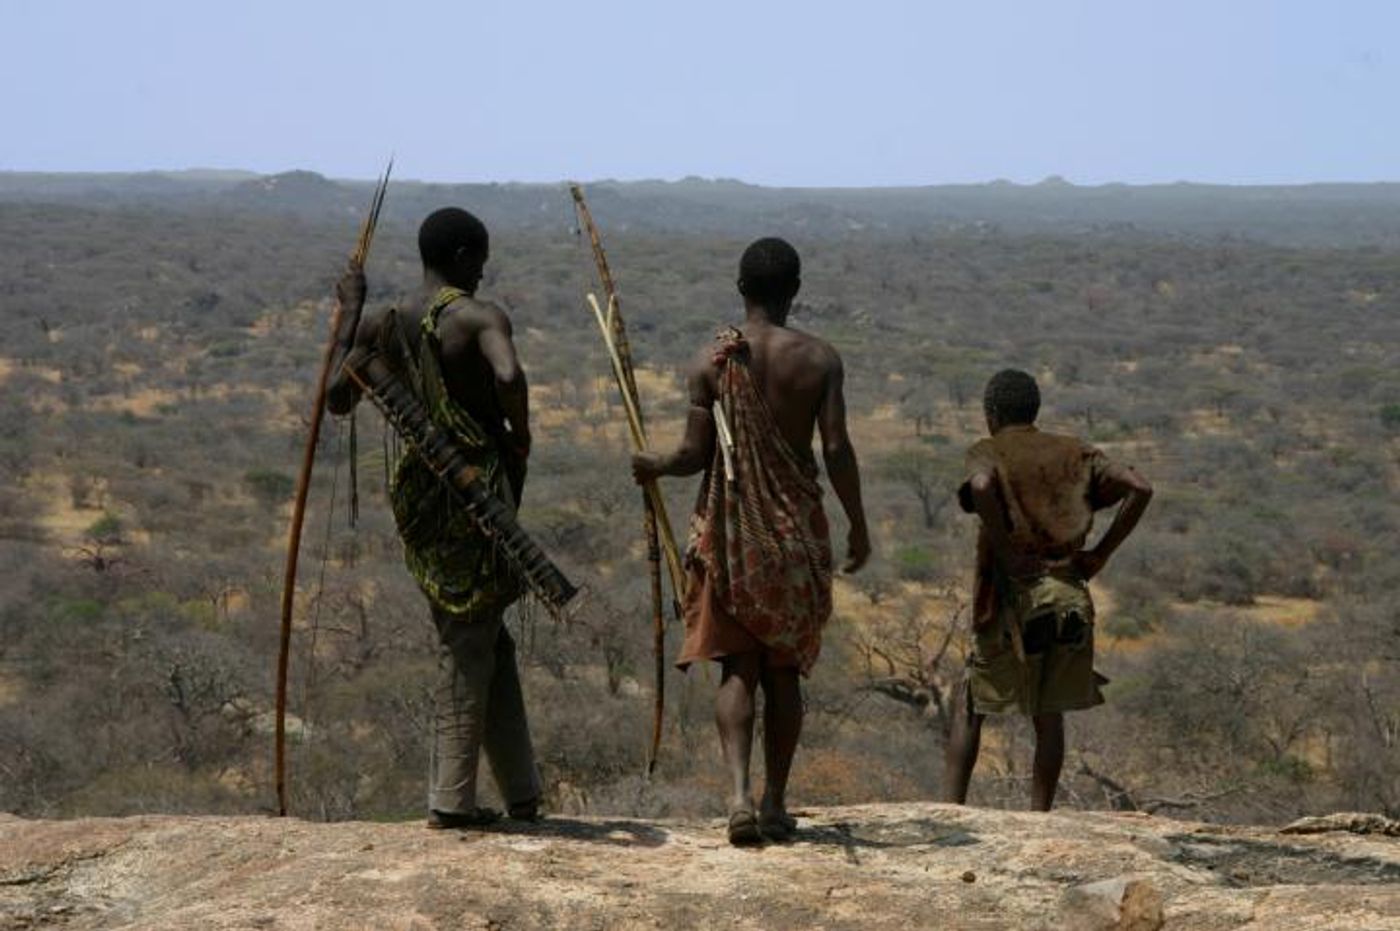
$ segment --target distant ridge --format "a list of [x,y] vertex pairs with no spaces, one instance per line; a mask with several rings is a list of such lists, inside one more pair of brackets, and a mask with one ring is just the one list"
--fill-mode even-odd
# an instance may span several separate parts
[[[759,186],[732,179],[685,178],[680,180],[596,181],[588,183],[590,199],[601,220],[618,233],[639,232],[747,237],[780,232],[806,237],[838,237],[850,235],[932,235],[973,232],[979,235],[1146,235],[1215,240],[1232,236],[1282,245],[1400,249],[1400,183],[1326,183],[1291,186],[1231,186],[1189,183],[1079,186],[1057,175],[1030,185],[1000,179],[986,183],[890,188],[780,188]],[[0,172],[0,203],[44,203],[77,206],[276,213],[340,222],[346,213],[361,211],[370,191],[369,181],[335,180],[304,169],[264,175],[234,170],[205,168],[180,171],[84,174]],[[386,223],[412,223],[435,207],[452,202],[471,208],[496,228],[567,231],[573,224],[564,183],[446,183],[407,181],[393,183],[385,213]]]
[[304,170],[295,170],[271,175],[255,175],[222,192],[222,200],[233,208],[281,211],[312,215],[339,212],[354,206],[357,200],[357,189],[354,185],[330,180],[317,173]]

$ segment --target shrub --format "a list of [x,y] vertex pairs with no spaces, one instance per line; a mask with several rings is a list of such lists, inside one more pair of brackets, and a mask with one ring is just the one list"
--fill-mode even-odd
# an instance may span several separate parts
[[275,506],[290,497],[294,490],[294,481],[291,476],[274,470],[254,469],[245,473],[244,481],[253,495],[268,506]]

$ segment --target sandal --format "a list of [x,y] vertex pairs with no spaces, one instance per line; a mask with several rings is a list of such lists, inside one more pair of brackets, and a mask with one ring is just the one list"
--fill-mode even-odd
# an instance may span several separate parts
[[736,846],[747,846],[761,844],[763,840],[763,836],[759,829],[759,824],[752,809],[741,808],[730,813],[728,824],[728,839],[730,844]]
[[470,812],[445,812],[430,809],[426,827],[433,830],[460,829],[489,826],[499,820],[501,816],[499,812],[489,808],[473,808]]
[[521,802],[513,803],[508,806],[508,817],[513,820],[534,823],[541,821],[542,817],[540,810],[540,798],[537,796]]
[[775,842],[782,843],[790,841],[797,828],[796,819],[784,811],[763,813],[760,817],[758,824],[760,831],[765,838]]

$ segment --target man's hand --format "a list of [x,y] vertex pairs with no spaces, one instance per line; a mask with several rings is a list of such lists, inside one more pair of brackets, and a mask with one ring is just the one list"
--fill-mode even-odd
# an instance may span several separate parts
[[532,435],[526,430],[520,430],[512,429],[508,435],[508,444],[512,453],[523,462],[529,458],[532,448]]
[[871,554],[871,547],[868,532],[864,527],[858,527],[851,530],[848,536],[847,547],[847,556],[841,571],[848,574],[856,572],[865,565]]
[[361,308],[365,301],[367,285],[363,268],[352,259],[347,265],[346,269],[336,284],[336,296],[344,308]]
[[337,341],[346,348],[353,345],[366,295],[367,286],[363,268],[352,259],[336,285],[335,292],[341,308],[340,328],[336,335]]
[[1038,557],[1010,547],[1005,552],[997,553],[994,545],[994,553],[1002,569],[1009,577],[1017,579],[1033,578],[1044,573],[1045,569],[1044,563]]
[[1095,577],[1103,568],[1107,561],[1107,557],[1100,554],[1094,550],[1081,550],[1073,556],[1072,563],[1077,573],[1083,580],[1087,581]]
[[516,507],[519,508],[523,499],[523,491],[528,472],[528,462],[529,448],[528,439],[524,447],[516,446],[513,433],[502,455],[502,462],[509,483]]
[[664,455],[654,452],[639,452],[632,455],[632,470],[634,478],[637,484],[644,485],[661,477],[664,465]]

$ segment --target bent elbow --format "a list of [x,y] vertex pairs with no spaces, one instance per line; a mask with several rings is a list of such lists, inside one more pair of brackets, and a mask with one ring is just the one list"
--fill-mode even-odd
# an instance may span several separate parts
[[987,495],[992,492],[994,486],[992,476],[986,472],[978,472],[971,477],[968,481],[968,485],[974,497],[981,497]]
[[498,365],[495,370],[496,381],[499,388],[506,390],[517,389],[524,380],[522,368],[516,363],[512,362]]
[[843,439],[822,444],[822,453],[829,472],[850,468],[855,462],[854,448],[849,440]]
[[674,460],[675,473],[679,477],[684,477],[692,475],[704,470],[710,461],[709,451],[701,446],[685,444],[677,450]]
[[504,395],[517,395],[526,391],[528,386],[525,370],[515,358],[498,362],[493,366],[497,390]]

